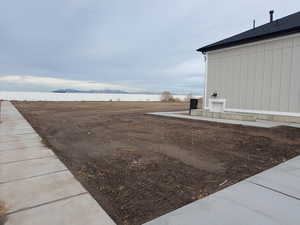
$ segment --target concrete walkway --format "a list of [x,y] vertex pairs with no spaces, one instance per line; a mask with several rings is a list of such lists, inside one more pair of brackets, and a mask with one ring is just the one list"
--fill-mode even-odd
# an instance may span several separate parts
[[178,112],[162,112],[146,113],[149,115],[154,115],[159,116],[176,118],[185,119],[197,120],[213,122],[221,123],[232,124],[247,126],[260,127],[265,128],[269,128],[279,126],[289,126],[293,127],[300,128],[300,124],[294,123],[285,123],[269,121],[265,120],[249,121],[236,120],[218,119],[205,117],[197,116],[193,116],[186,114],[189,112],[185,111],[182,111]]
[[2,102],[1,111],[0,136],[0,200],[5,202],[7,209],[7,221],[4,225],[112,225],[116,224],[112,220],[91,196],[73,176],[54,154],[51,150],[43,145],[40,137],[10,102]]

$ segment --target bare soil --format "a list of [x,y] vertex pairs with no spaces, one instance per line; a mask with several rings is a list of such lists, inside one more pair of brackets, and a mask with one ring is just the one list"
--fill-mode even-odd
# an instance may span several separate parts
[[145,112],[184,110],[187,104],[179,103],[139,102],[13,102],[17,107],[58,156],[114,220],[120,225],[139,225],[182,206],[208,195],[289,159],[300,153],[300,129],[288,127],[279,127],[268,129],[216,123],[201,121],[196,121],[145,115]]
[[6,219],[6,215],[7,209],[4,202],[0,200],[0,225],[3,225],[6,221],[7,217]]

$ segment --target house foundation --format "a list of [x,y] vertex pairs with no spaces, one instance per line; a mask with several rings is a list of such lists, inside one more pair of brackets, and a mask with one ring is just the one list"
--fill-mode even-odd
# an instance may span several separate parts
[[191,111],[191,115],[196,116],[200,116],[209,118],[220,119],[236,120],[249,121],[265,120],[277,122],[292,123],[299,123],[300,125],[300,117],[296,116],[278,115],[272,114],[252,113],[232,112],[228,111],[220,112],[213,112],[206,109],[205,110],[201,109],[195,109]]

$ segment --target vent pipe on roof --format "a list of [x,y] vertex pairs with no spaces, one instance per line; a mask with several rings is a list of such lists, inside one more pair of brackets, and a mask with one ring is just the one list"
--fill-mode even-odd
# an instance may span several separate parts
[[270,16],[270,23],[274,22],[273,21],[273,18],[274,10],[270,10],[269,12]]
[[253,21],[253,29],[255,29],[256,25],[256,21],[254,19]]

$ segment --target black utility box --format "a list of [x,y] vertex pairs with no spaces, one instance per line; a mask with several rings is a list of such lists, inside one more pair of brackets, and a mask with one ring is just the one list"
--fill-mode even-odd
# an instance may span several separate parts
[[198,105],[198,99],[190,99],[190,105],[189,112],[191,115],[191,110],[193,109],[197,109]]

